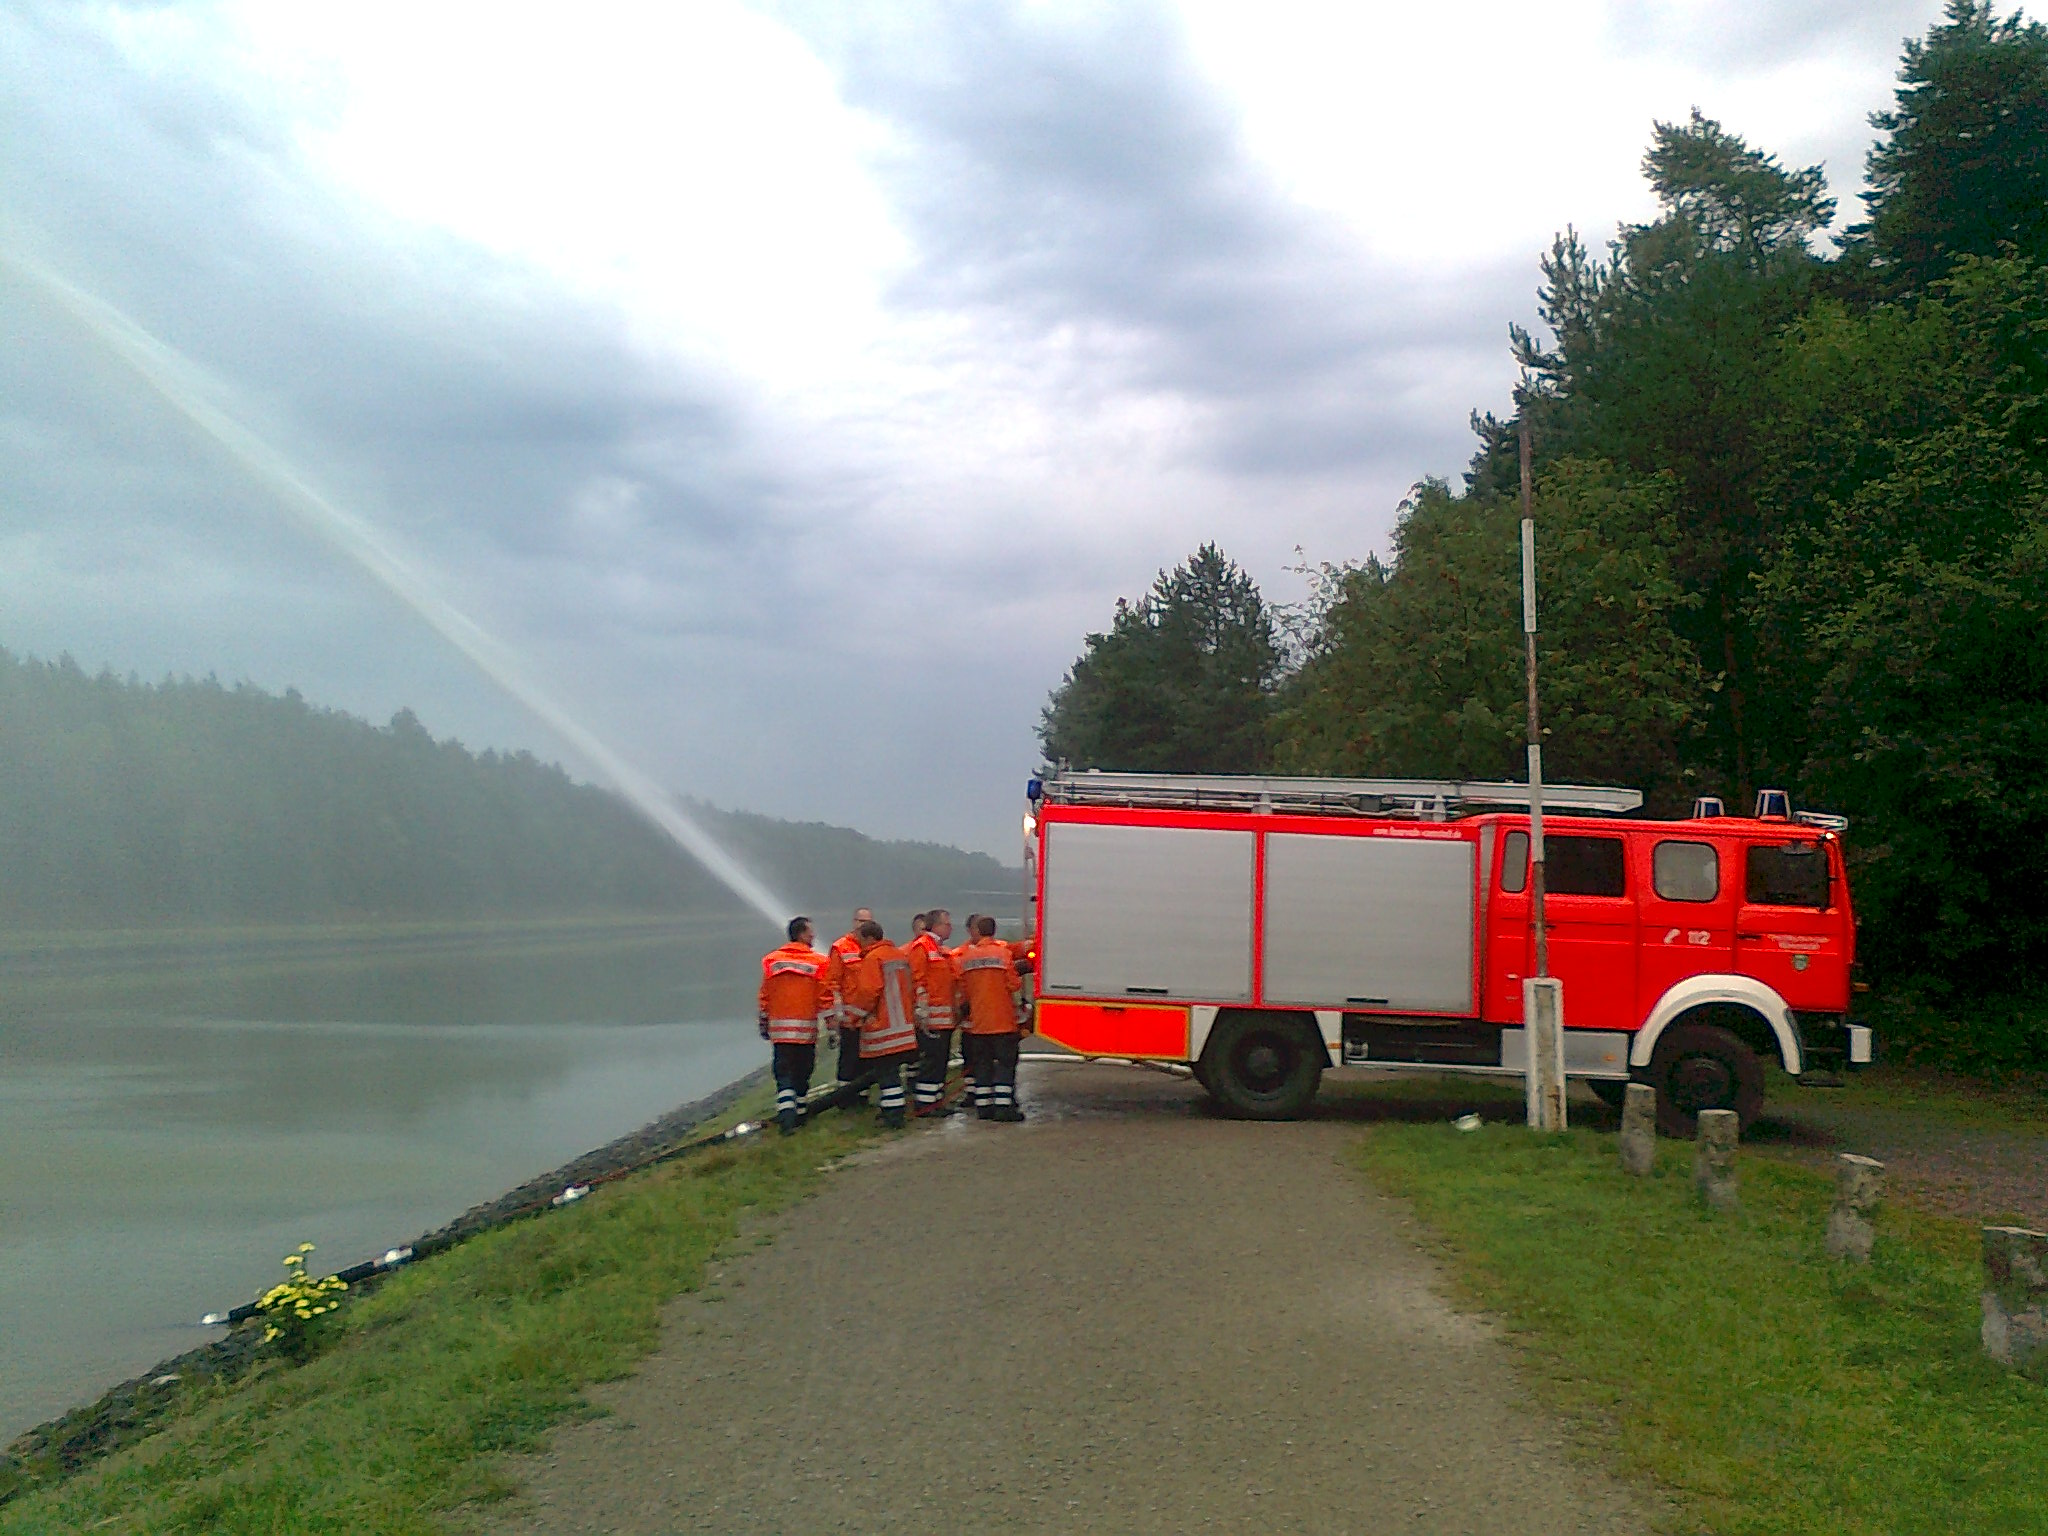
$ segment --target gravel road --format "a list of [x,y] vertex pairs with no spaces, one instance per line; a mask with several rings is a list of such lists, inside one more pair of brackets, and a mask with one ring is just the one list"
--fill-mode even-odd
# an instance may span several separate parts
[[1026,1066],[1026,1126],[958,1119],[919,1127],[854,1160],[669,1312],[661,1349],[633,1376],[592,1393],[612,1416],[561,1429],[546,1452],[511,1465],[525,1496],[478,1514],[479,1528],[502,1532],[1113,1531],[1638,1532],[1656,1523],[1652,1505],[1565,1450],[1560,1430],[1527,1400],[1490,1325],[1444,1304],[1430,1263],[1411,1246],[1402,1212],[1337,1163],[1357,1123],[1242,1124],[1213,1117],[1186,1081],[1107,1066]]

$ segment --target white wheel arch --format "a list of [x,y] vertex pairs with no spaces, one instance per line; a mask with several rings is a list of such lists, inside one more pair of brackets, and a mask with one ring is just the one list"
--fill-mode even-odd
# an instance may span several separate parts
[[1630,1053],[1631,1067],[1648,1067],[1661,1033],[1676,1019],[1694,1008],[1711,1004],[1725,1004],[1748,1008],[1766,1020],[1777,1042],[1782,1063],[1788,1075],[1799,1076],[1803,1069],[1798,1035],[1791,1013],[1783,998],[1770,986],[1756,978],[1735,974],[1704,974],[1685,978],[1668,989],[1654,1006],[1634,1041]]
[[[1189,1060],[1196,1063],[1201,1059],[1208,1039],[1223,1008],[1212,1005],[1190,1006]],[[1343,1010],[1312,1010],[1326,1055],[1326,1065],[1341,1060]]]

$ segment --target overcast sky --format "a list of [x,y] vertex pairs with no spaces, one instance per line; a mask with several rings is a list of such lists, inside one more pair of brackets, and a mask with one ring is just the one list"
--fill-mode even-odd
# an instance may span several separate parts
[[[375,525],[618,750],[675,787],[727,805],[981,847],[1010,859],[1042,701],[1111,604],[1214,538],[1283,602],[1300,595],[1294,560],[1357,560],[1384,542],[1406,488],[1467,463],[1471,409],[1505,410],[1514,379],[1505,326],[1532,322],[1538,255],[1568,222],[1597,242],[1650,211],[1638,166],[1653,123],[1699,107],[1791,164],[1819,163],[1852,216],[1874,109],[1888,104],[1901,41],[1932,23],[1937,0],[1625,4],[1035,4],[435,3],[71,5],[14,0],[0,8],[0,242],[101,296],[205,371],[214,400],[278,446],[330,497]],[[383,719],[403,705],[466,743],[566,751],[378,585],[314,539],[19,274],[0,264],[0,646],[145,675],[218,673]]]

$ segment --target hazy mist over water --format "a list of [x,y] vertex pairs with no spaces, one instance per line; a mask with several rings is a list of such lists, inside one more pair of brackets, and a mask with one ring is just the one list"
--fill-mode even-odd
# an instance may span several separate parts
[[[5,955],[18,980],[0,1016],[0,1352],[0,1439],[215,1335],[195,1320],[250,1299],[280,1275],[279,1258],[301,1241],[316,1242],[315,1268],[336,1269],[409,1240],[475,1204],[740,1077],[766,1059],[746,1006],[754,935],[690,934],[679,925],[576,925],[523,929],[501,944],[486,933],[320,936],[103,940],[89,957]],[[269,1003],[268,1015],[219,1008],[236,1001]]]
[[445,596],[435,578],[370,523],[314,487],[291,459],[211,398],[205,379],[191,363],[115,308],[38,263],[0,245],[0,264],[35,284],[231,460],[300,524],[376,581],[595,769],[606,783],[772,925],[785,920],[789,905],[725,848],[652,777],[623,757],[543,688],[505,644]]

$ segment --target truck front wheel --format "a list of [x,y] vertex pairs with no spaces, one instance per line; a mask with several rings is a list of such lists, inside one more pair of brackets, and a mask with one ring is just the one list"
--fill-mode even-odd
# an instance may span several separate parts
[[1719,1025],[1678,1023],[1658,1038],[1648,1075],[1657,1092],[1658,1127],[1665,1135],[1689,1140],[1696,1134],[1698,1113],[1710,1109],[1735,1110],[1745,1131],[1760,1111],[1764,1100],[1764,1072],[1757,1056],[1737,1035]]
[[1202,1058],[1202,1081],[1226,1112],[1238,1118],[1272,1120],[1298,1118],[1316,1095],[1325,1061],[1324,1051],[1311,1023],[1294,1015],[1239,1011],[1225,1013],[1217,1020]]

